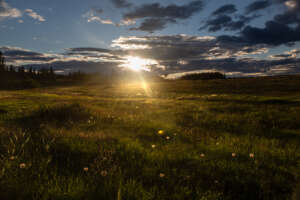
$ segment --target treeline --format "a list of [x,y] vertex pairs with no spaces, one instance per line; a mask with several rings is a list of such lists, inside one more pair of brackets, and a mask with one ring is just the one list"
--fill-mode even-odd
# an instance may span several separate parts
[[205,80],[222,79],[226,79],[226,78],[225,74],[223,74],[219,72],[209,72],[207,73],[201,73],[187,74],[181,77],[180,79],[183,80]]
[[55,85],[62,82],[69,82],[80,81],[85,79],[87,75],[81,72],[76,72],[70,73],[66,75],[60,75],[55,73],[53,67],[36,69],[32,67],[16,67],[12,65],[8,66],[5,64],[5,60],[1,51],[0,53],[0,89],[17,89],[32,88],[51,85]]

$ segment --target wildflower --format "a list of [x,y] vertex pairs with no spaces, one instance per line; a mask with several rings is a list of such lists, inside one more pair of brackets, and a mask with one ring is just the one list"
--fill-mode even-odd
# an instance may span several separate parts
[[11,156],[10,159],[11,160],[15,160],[17,158],[15,156]]
[[164,178],[165,176],[165,174],[163,173],[161,173],[159,174],[160,178]]
[[217,142],[216,144],[218,147],[219,143],[219,142]]
[[159,130],[158,133],[159,135],[163,135],[164,133],[164,131],[163,130]]
[[168,140],[171,138],[168,136],[165,138]]
[[236,157],[236,153],[232,153],[232,157]]
[[102,170],[100,173],[102,177],[103,175],[103,177],[107,176],[108,172],[106,170]]
[[25,163],[21,163],[19,167],[22,169],[26,167],[26,164]]
[[155,146],[153,143],[152,148],[156,148],[156,144]]
[[86,173],[89,169],[88,167],[84,167],[83,169]]
[[254,153],[250,153],[249,156],[250,158],[254,158]]
[[200,154],[201,157],[205,157],[205,154],[201,153],[203,154]]

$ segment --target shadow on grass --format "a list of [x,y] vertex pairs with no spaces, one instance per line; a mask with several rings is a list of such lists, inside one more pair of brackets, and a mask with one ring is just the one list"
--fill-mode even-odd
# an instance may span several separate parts
[[1,109],[0,110],[0,115],[5,114],[9,113],[8,112],[7,110]]
[[298,101],[293,101],[278,99],[273,99],[260,101],[258,100],[252,100],[234,99],[229,99],[215,98],[211,98],[206,100],[209,102],[221,102],[225,103],[240,104],[244,104],[261,105],[276,105],[280,106],[281,105],[296,106],[300,106],[300,102]]

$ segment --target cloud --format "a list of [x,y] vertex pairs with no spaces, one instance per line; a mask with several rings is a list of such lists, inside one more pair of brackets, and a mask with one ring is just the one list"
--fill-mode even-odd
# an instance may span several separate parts
[[232,22],[232,18],[230,16],[222,15],[214,19],[208,20],[206,23],[201,29],[207,28],[208,26],[208,30],[211,32],[215,32],[220,30],[225,26],[226,26]]
[[164,29],[168,23],[175,23],[179,20],[187,19],[194,15],[195,13],[200,11],[203,7],[203,3],[201,0],[197,0],[181,6],[172,4],[165,6],[160,5],[159,3],[145,4],[139,7],[135,7],[134,9],[129,12],[125,13],[122,20],[134,20],[143,19],[142,24],[137,28],[132,28],[132,30],[138,30],[150,32],[155,32],[153,31]]
[[300,56],[300,49],[292,49],[294,50],[287,51],[281,54],[279,54],[268,56],[271,58],[276,60],[280,60],[289,59],[296,58]]
[[256,1],[250,4],[246,7],[246,14],[248,14],[259,11],[260,10],[262,10],[270,6],[271,6],[271,2],[268,0],[258,0],[260,1]]
[[7,63],[10,64],[17,65],[33,63],[42,63],[49,62],[53,60],[58,56],[54,54],[42,54],[44,53],[35,52],[30,50],[17,47],[5,46],[0,46],[0,51],[3,52]]
[[107,24],[116,25],[114,22],[109,19],[103,19],[97,16],[93,16],[91,17],[86,21],[90,22],[94,22],[92,21],[98,22],[102,24]]
[[231,14],[235,13],[237,10],[235,6],[236,5],[231,4],[227,4],[227,5],[222,6],[213,12],[212,15],[218,15]]
[[[250,45],[260,44],[264,44],[272,46],[284,45],[291,46],[296,42],[300,41],[300,0],[290,0],[294,2],[293,6],[285,9],[283,13],[275,15],[273,19],[266,22],[264,27],[260,27],[248,26],[244,27],[240,32],[238,36],[220,36],[224,40],[231,40],[237,43],[246,43]],[[286,5],[286,3],[291,1],[277,0],[273,2],[276,4],[281,4]]]
[[6,0],[0,0],[0,20],[7,18],[18,18],[22,16],[22,14],[20,10],[16,8],[12,8],[4,1]]
[[116,8],[128,8],[132,6],[132,4],[128,2],[126,1],[128,0],[111,0],[111,1],[114,5]]
[[103,19],[97,15],[104,13],[102,12],[104,11],[100,8],[91,8],[88,12],[83,15],[82,16],[82,17],[87,19],[87,22],[97,22],[103,24],[108,24],[118,26],[118,24],[114,23],[112,20],[108,19]]
[[212,32],[221,31],[219,30],[232,31],[241,30],[243,27],[257,17],[258,17],[258,15],[254,15],[249,17],[243,16],[235,16],[235,18],[234,20],[231,16],[225,15],[219,15],[212,19],[206,21],[205,24],[198,30],[202,30],[208,28],[208,31]]
[[[185,71],[208,69],[213,69],[217,63],[219,67],[218,69],[229,68],[231,66],[237,68],[233,61],[243,58],[250,55],[263,54],[267,52],[268,48],[259,45],[249,46],[235,43],[230,41],[226,42],[218,40],[216,37],[205,36],[175,35],[166,35],[162,36],[141,36],[121,37],[113,41],[113,47],[119,47],[125,55],[134,55],[142,58],[156,60],[158,63],[157,67],[152,65],[152,71],[162,74],[166,74],[175,73],[179,71]],[[163,70],[160,66],[164,66]]]
[[190,17],[196,12],[200,11],[203,7],[203,2],[198,0],[182,6],[180,6],[173,4],[169,5],[165,7],[162,6],[158,3],[149,4],[145,4],[140,7],[135,8],[134,10],[130,12],[125,14],[124,17],[126,19],[135,19],[151,17],[167,18],[180,19],[186,19]]
[[82,47],[65,49],[65,52],[61,54],[49,54],[37,52],[22,48],[17,47],[5,46],[0,46],[0,51],[3,52],[7,64],[10,65],[38,68],[46,68],[53,67],[55,71],[59,71],[65,73],[73,72],[78,70],[91,73],[94,72],[99,72],[105,75],[111,74],[113,68],[114,71],[119,70],[119,65],[123,63],[119,56],[112,54],[110,49],[105,49],[89,47]]
[[46,21],[44,17],[38,14],[34,11],[31,9],[26,9],[24,12],[29,16],[34,19],[39,21],[42,22]]
[[291,27],[286,24],[279,23],[275,21],[267,21],[264,28],[258,28],[250,26],[244,27],[246,28],[242,30],[240,37],[242,41],[253,44],[262,44],[275,45],[275,46],[283,44],[290,44],[297,41],[300,41],[300,28],[299,24],[296,28]]
[[46,68],[53,67],[57,71],[61,72],[66,73],[72,72],[80,70],[86,72],[99,72],[103,74],[107,74],[111,73],[112,69],[117,70],[119,69],[118,65],[122,64],[122,59],[118,56],[111,53],[110,54],[111,50],[107,49],[96,48],[90,47],[82,47],[65,49],[65,52],[61,54],[51,54],[41,53],[22,48],[16,47],[4,46],[0,47],[0,51],[2,51],[4,55],[7,64],[10,65],[30,67],[39,68]]
[[129,29],[132,30],[136,30],[143,31],[151,33],[155,32],[157,30],[161,30],[165,28],[168,22],[172,22],[174,23],[176,22],[169,19],[159,18],[149,18],[147,19],[146,19],[141,23],[139,27],[131,28]]
[[85,47],[84,47],[79,47],[75,48],[69,48],[64,50],[67,50],[69,52],[93,52],[108,53],[112,51],[108,49],[99,48]]
[[246,76],[284,74],[295,73],[300,72],[300,58],[296,57],[300,55],[300,49],[295,49],[282,53],[291,55],[281,59],[258,60],[248,57],[252,55],[264,54],[268,52],[267,46],[255,45],[249,46],[246,44],[237,43],[234,41],[222,41],[218,37],[204,36],[180,35],[162,35],[160,36],[141,36],[121,37],[113,41],[113,49],[107,49],[91,47],[78,47],[65,49],[65,52],[61,54],[47,54],[16,47],[0,47],[0,51],[3,51],[5,57],[9,64],[28,66],[32,66],[36,68],[43,67],[52,67],[56,70],[66,73],[80,70],[86,72],[100,72],[106,74],[111,73],[112,69],[117,70],[126,63],[126,58],[132,56],[154,61],[146,68],[150,68],[152,72],[162,75],[169,75],[171,77],[180,74],[195,72],[214,71],[221,71],[230,76]]

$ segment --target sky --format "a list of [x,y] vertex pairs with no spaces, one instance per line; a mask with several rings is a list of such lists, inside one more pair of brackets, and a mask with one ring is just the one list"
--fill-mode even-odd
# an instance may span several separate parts
[[0,49],[4,54],[7,64],[19,66],[48,67],[52,66],[59,73],[65,73],[71,71],[101,72],[108,73],[113,69],[117,69],[140,65],[140,68],[170,78],[177,77],[187,73],[214,71],[219,71],[230,76],[259,76],[283,74],[294,74],[300,72],[300,0],[164,0],[157,1],[149,0],[7,0],[0,0]]

